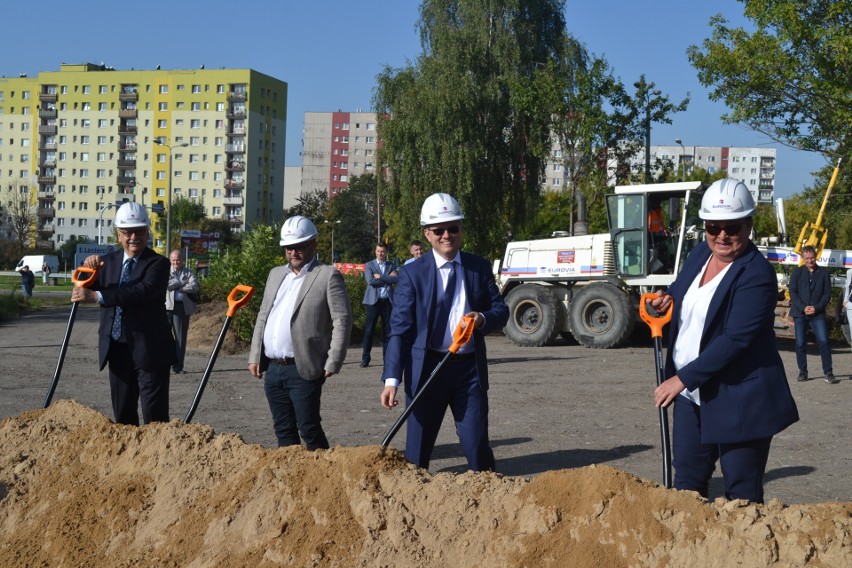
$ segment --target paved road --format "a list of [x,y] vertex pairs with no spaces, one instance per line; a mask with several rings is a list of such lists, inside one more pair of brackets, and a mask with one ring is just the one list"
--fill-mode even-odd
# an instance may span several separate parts
[[[651,403],[654,383],[653,349],[643,341],[619,350],[592,350],[567,343],[539,349],[518,348],[499,335],[488,339],[491,375],[491,435],[501,474],[529,477],[548,470],[605,463],[650,480],[662,479],[657,414]],[[852,352],[848,346],[835,346],[835,370],[843,379],[839,385],[828,385],[819,376],[806,383],[791,383],[803,420],[775,438],[768,468],[766,488],[767,499],[778,498],[789,504],[852,499],[852,443],[850,439],[852,404]],[[49,309],[0,326],[0,417],[12,416],[40,406],[50,384],[70,311],[65,308]],[[379,445],[398,414],[384,410],[378,404],[380,368],[359,368],[360,347],[352,346],[341,374],[328,381],[323,398],[324,425],[332,445]],[[211,425],[218,432],[238,432],[246,442],[272,446],[274,442],[268,410],[260,382],[247,375],[245,355],[220,354],[193,422]],[[111,417],[106,373],[96,371],[97,306],[82,306],[75,324],[62,375],[54,400],[70,397]],[[189,373],[172,378],[172,417],[182,418],[189,407],[211,352],[189,352],[186,365]],[[446,419],[436,449],[431,471],[464,471],[464,465],[450,420]],[[780,347],[789,377],[796,377],[793,344],[782,340]],[[715,478],[711,497],[721,494],[721,479]],[[404,429],[392,443],[397,447],[404,446]],[[820,368],[815,351],[810,356],[811,369]]]

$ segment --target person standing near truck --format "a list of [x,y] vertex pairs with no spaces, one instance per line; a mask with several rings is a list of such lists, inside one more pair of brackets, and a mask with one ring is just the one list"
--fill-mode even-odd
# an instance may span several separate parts
[[35,278],[34,273],[30,270],[28,265],[25,265],[21,268],[20,273],[22,284],[22,289],[24,297],[28,300],[32,297],[33,287],[34,289]]
[[51,273],[51,271],[49,265],[45,262],[42,267],[42,275],[43,283],[46,287],[49,283],[49,277]]

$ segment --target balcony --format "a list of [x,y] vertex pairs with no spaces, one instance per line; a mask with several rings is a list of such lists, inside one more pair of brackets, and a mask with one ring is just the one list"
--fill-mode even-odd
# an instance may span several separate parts
[[57,125],[40,125],[38,131],[39,135],[55,136],[57,133]]
[[41,232],[46,233],[53,234],[55,230],[54,227],[53,223],[44,223],[39,229]]
[[245,163],[240,161],[233,161],[228,163],[225,167],[226,171],[235,172],[240,172],[245,170]]
[[126,119],[133,119],[137,118],[138,114],[138,110],[134,108],[135,109],[119,109],[119,118]]
[[244,128],[235,128],[235,129],[227,133],[230,137],[231,136],[241,137],[246,135],[246,129]]
[[137,148],[136,142],[118,142],[118,150],[122,152],[135,152]]
[[44,168],[55,168],[56,166],[56,162],[54,158],[49,158],[51,159],[45,159],[45,160],[41,162],[41,167]]
[[38,147],[39,150],[56,150],[57,146],[56,142],[54,141],[52,142],[40,141]]
[[50,93],[42,92],[39,96],[39,101],[46,103],[53,103],[57,102],[58,98],[57,93]]
[[242,110],[228,110],[226,113],[226,117],[229,119],[245,119],[247,115],[246,116],[246,112],[243,108]]
[[48,190],[44,189],[38,189],[38,199],[42,200],[55,200],[55,193],[52,189]]
[[227,96],[228,102],[245,102],[247,99],[247,92],[229,92]]
[[225,153],[236,154],[238,153],[241,154],[245,153],[245,144],[226,144],[225,147]]
[[37,179],[39,184],[50,185],[55,185],[56,181],[56,175],[40,175]]
[[231,225],[241,226],[243,222],[242,216],[240,215],[228,215],[228,220]]
[[243,206],[243,199],[241,194],[235,195],[226,195],[223,199],[223,204],[227,206]]
[[50,207],[39,207],[37,210],[37,216],[41,218],[53,218],[55,214],[54,208]]
[[50,109],[41,108],[38,113],[39,118],[50,119],[56,119],[58,115],[58,111],[54,108]]
[[120,135],[137,135],[137,127],[134,125],[119,124],[118,130]]
[[119,100],[122,102],[134,102],[138,101],[138,92],[134,90],[132,91],[122,91],[119,95]]
[[224,188],[231,190],[240,190],[244,189],[245,185],[243,180],[227,179],[224,182]]
[[135,177],[123,176],[119,176],[116,178],[116,182],[119,187],[128,187],[132,188],[135,185],[136,181]]
[[134,168],[136,167],[136,159],[119,159],[117,163],[119,169]]

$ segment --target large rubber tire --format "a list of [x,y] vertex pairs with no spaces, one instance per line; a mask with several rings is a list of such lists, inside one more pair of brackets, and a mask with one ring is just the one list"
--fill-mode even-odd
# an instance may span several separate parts
[[555,295],[547,287],[534,284],[524,284],[510,291],[506,298],[506,302],[509,309],[509,319],[503,331],[509,340],[518,345],[528,347],[538,347],[547,345],[553,342],[562,330],[564,320],[563,309]]
[[592,348],[610,348],[619,346],[629,338],[635,325],[633,310],[628,295],[611,284],[597,283],[579,287],[569,306],[569,320],[572,333],[579,344]]

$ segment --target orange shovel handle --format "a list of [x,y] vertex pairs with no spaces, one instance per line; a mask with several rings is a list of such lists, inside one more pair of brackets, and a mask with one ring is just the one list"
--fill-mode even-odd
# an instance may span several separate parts
[[[98,270],[96,269],[80,266],[73,271],[72,276],[72,281],[76,287],[88,287],[94,283]],[[88,274],[88,277],[83,278],[83,274]]]
[[469,341],[473,334],[475,323],[475,317],[464,316],[457,326],[453,333],[453,342],[448,351],[454,354],[457,353],[460,348]]
[[673,309],[673,306],[668,309],[666,313],[659,316],[652,316],[647,309],[647,303],[659,297],[656,293],[643,293],[640,298],[639,309],[641,318],[651,329],[652,337],[662,337],[663,328],[671,321]]
[[[254,291],[253,287],[245,285],[237,285],[230,293],[227,299],[229,306],[227,313],[227,317],[233,317],[237,310],[238,310],[247,304],[253,295]],[[241,292],[245,294],[237,299],[237,294]]]

